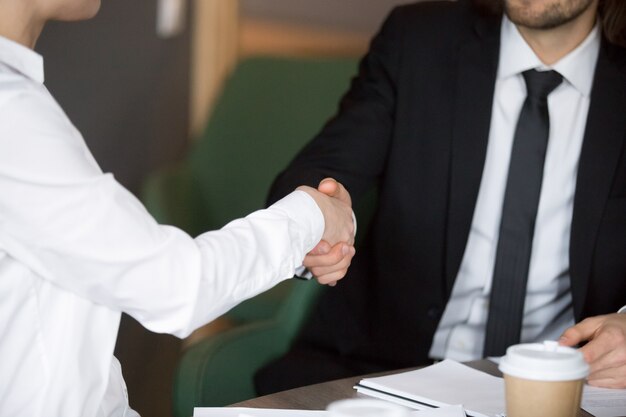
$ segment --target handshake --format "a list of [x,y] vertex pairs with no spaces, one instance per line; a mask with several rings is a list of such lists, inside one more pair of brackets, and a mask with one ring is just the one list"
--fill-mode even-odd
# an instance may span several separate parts
[[335,285],[337,281],[344,277],[355,253],[354,242],[356,225],[354,224],[351,199],[347,190],[338,182],[331,178],[327,178],[321,181],[317,189],[306,186],[301,186],[297,189],[306,192],[314,199],[322,212],[325,223],[325,227],[322,239],[311,252],[306,255],[303,264],[316,278],[320,284]]

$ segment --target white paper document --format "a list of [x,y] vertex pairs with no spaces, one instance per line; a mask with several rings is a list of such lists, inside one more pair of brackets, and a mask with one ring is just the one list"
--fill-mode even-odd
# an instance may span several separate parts
[[246,408],[236,408],[195,408],[194,411],[193,417],[324,417],[328,415],[326,411],[291,410],[266,409]]
[[626,390],[622,389],[611,389],[599,388],[586,385],[583,391],[582,404],[582,408],[596,417],[609,417],[626,416]]
[[[445,360],[437,364],[418,370],[380,377],[363,379],[356,387],[357,391],[366,395],[390,401],[416,409],[428,409],[429,407],[453,404],[462,404],[469,416],[488,417],[503,415],[505,408],[504,383],[503,379],[489,375],[451,360]],[[582,408],[596,417],[626,417],[626,390],[597,388],[585,385],[582,398]]]
[[380,377],[363,379],[356,387],[357,391],[367,395],[392,401],[417,409],[424,409],[430,407],[440,407],[455,404],[461,404],[465,409],[468,415],[479,417],[490,417],[501,415],[505,411],[504,384],[502,378],[495,377],[451,360],[445,360],[434,365],[413,371]]
[[[330,417],[330,413],[326,411],[290,410],[278,409],[237,408],[195,408],[193,417]],[[423,411],[414,411],[409,414],[410,417],[465,417],[464,409],[460,406],[451,406],[438,409],[431,409]]]

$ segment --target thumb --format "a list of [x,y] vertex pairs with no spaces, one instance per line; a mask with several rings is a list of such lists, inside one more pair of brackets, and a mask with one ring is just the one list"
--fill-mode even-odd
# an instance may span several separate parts
[[339,183],[332,178],[324,178],[320,183],[317,190],[327,195],[332,197],[336,197],[339,192]]
[[341,201],[351,206],[351,198],[349,193],[341,183],[332,178],[324,178],[320,183],[317,190],[331,197],[337,198]]
[[585,341],[591,340],[603,321],[602,315],[588,318],[575,325],[565,330],[559,339],[560,345],[573,346]]

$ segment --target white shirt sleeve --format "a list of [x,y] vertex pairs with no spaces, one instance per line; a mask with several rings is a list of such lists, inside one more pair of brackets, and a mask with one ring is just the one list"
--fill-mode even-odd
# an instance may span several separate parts
[[42,100],[41,94],[23,94],[2,106],[0,113],[0,244],[12,256],[45,279],[90,301],[131,315],[152,331],[170,333],[183,337],[199,326],[218,316],[241,301],[255,295],[292,276],[304,257],[321,239],[324,227],[323,214],[309,195],[298,190],[269,208],[232,222],[219,231],[205,233],[194,239],[175,227],[158,225],[138,200],[118,183],[111,174],[103,174],[93,159],[80,135],[53,100]]

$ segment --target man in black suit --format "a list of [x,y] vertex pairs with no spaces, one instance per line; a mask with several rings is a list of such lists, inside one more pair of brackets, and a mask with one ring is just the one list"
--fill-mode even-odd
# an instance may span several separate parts
[[[375,215],[346,279],[323,296],[299,338],[286,355],[259,372],[256,382],[260,394],[357,374],[420,365],[445,356],[464,361],[482,357],[490,303],[490,294],[515,127],[526,96],[525,72],[557,70],[558,82],[547,98],[550,128],[530,257],[521,331],[517,341],[526,342],[561,337],[560,343],[571,346],[590,340],[582,350],[591,365],[590,384],[626,388],[626,314],[615,314],[626,302],[626,49],[616,44],[625,40],[625,9],[623,0],[513,0],[428,2],[395,8],[374,40],[337,114],[301,152],[274,184],[270,199],[275,200],[302,183],[315,184],[328,175],[341,181],[356,200],[376,186],[378,199]],[[309,262],[313,274],[325,273],[333,262],[321,255],[317,264]]]

